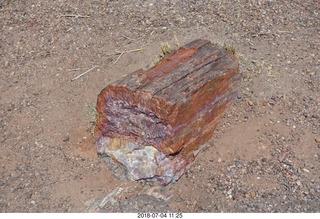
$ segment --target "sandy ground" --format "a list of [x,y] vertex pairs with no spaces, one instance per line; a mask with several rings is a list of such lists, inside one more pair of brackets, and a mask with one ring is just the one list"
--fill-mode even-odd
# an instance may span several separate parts
[[[268,1],[198,1],[186,0],[164,1],[147,0],[129,1],[41,1],[37,0],[23,1],[1,0],[0,6],[0,212],[7,212],[152,212],[156,211],[193,212],[320,212],[320,58],[319,54],[320,38],[320,4],[318,0]],[[177,182],[164,189],[174,195],[167,201],[143,194],[149,184],[116,179],[101,157],[97,155],[91,130],[94,123],[94,109],[97,95],[105,86],[137,69],[150,67],[158,60],[161,42],[168,42],[174,49],[197,38],[205,38],[217,43],[233,46],[240,61],[241,81],[238,97],[224,115],[211,141],[207,143],[206,149],[198,156],[191,169]],[[102,207],[96,207],[107,194],[114,194]],[[142,50],[124,53],[120,58],[118,52],[140,49]],[[75,80],[71,80],[92,68],[90,72]]]

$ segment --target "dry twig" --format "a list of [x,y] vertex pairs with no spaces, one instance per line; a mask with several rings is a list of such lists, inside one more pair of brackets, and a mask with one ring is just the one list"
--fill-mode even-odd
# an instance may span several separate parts
[[116,60],[113,64],[116,64],[121,57],[124,53],[123,51],[121,54],[120,52],[120,54]]
[[60,15],[60,17],[68,17],[83,18],[88,18],[91,16],[82,15],[70,14],[66,14],[64,15]]
[[176,35],[174,35],[175,41],[176,41],[176,45],[179,49],[180,45],[179,41]]
[[72,71],[80,71],[82,69],[80,68],[77,68],[73,69],[68,69],[66,70],[67,72]]
[[91,68],[83,73],[72,79],[70,80],[73,81],[79,78],[93,70],[99,66],[95,66]]
[[121,36],[129,40],[133,41],[136,40],[125,35],[123,35]]
[[281,30],[277,30],[278,33],[292,33],[292,31]]
[[112,54],[107,54],[110,55],[116,55],[120,54],[119,55],[116,60],[116,61],[112,63],[115,64],[119,61],[119,60],[125,53],[129,53],[136,52],[143,50],[145,48],[137,48],[139,49],[135,49],[126,51],[116,51],[116,52]]

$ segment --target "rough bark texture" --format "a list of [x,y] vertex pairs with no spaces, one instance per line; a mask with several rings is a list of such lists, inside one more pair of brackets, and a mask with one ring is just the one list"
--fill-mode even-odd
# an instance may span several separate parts
[[234,98],[239,77],[239,66],[236,57],[221,46],[215,45],[206,40],[198,39],[182,47],[176,52],[159,61],[154,67],[146,71],[141,69],[132,73],[113,84],[109,85],[101,91],[98,97],[97,104],[98,117],[96,131],[97,148],[100,153],[105,153],[124,165],[128,171],[128,177],[135,180],[140,179],[158,180],[166,184],[173,180],[177,180],[184,172],[195,157],[200,146],[211,138],[219,118],[232,98]]

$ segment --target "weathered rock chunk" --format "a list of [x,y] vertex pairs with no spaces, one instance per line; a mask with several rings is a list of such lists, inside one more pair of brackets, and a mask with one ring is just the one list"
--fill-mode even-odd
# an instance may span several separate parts
[[236,95],[236,86],[239,80],[239,65],[235,56],[221,46],[212,44],[207,40],[198,39],[184,46],[174,53],[164,58],[153,67],[146,71],[141,69],[132,73],[113,84],[109,85],[101,91],[98,97],[97,104],[98,119],[96,129],[96,145],[99,153],[106,154],[125,167],[127,171],[127,177],[134,180],[145,179],[159,181],[164,184],[178,180],[188,168],[198,153],[202,145],[211,138],[216,127],[219,118],[229,103]]

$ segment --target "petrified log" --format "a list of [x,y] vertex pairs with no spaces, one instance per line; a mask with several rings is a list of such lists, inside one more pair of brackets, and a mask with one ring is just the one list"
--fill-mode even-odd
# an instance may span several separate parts
[[208,40],[198,39],[180,48],[174,53],[164,58],[153,67],[146,71],[141,69],[132,73],[103,89],[97,98],[97,108],[98,116],[96,130],[96,144],[98,152],[107,154],[126,168],[128,178],[135,180],[144,179],[158,181],[164,184],[178,180],[189,167],[203,144],[211,138],[216,127],[219,118],[231,100],[235,97],[237,84],[239,77],[239,66],[236,57],[224,48],[218,45],[211,44]]

